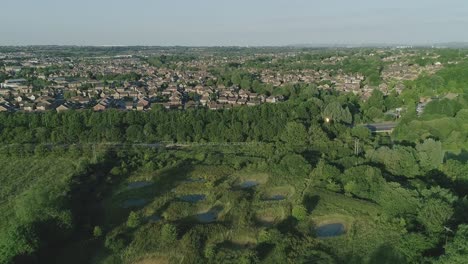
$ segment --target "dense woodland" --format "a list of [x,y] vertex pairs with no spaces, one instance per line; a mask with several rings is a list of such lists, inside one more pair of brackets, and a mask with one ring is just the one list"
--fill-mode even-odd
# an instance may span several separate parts
[[[149,112],[123,111],[70,111],[62,113],[49,112],[40,114],[0,113],[0,177],[0,263],[144,263],[152,261],[156,263],[464,263],[468,254],[468,200],[467,130],[468,102],[463,74],[466,65],[458,64],[444,69],[433,76],[423,76],[407,84],[409,88],[400,96],[383,94],[377,90],[365,103],[356,96],[317,90],[314,86],[292,86],[288,102],[216,111],[197,109],[183,111],[155,108]],[[392,119],[384,113],[396,107],[408,108],[393,133],[374,135],[362,123]],[[314,226],[330,221],[339,221],[345,224],[346,233],[338,237],[323,239],[317,236]],[[420,117],[415,112],[416,94],[433,95],[455,91],[459,95],[454,99],[439,97],[430,102]],[[205,223],[195,221],[193,215],[208,210],[218,210],[217,222]],[[204,194],[204,200],[195,204],[177,198],[189,194]],[[254,179],[260,184],[252,189],[238,188],[240,181]],[[131,198],[146,202],[135,206],[121,206]],[[150,182],[137,190],[128,187],[131,182]],[[279,193],[287,197],[280,201],[272,201],[265,198]],[[151,221],[154,213],[160,218]],[[438,92],[433,89],[436,80]]]

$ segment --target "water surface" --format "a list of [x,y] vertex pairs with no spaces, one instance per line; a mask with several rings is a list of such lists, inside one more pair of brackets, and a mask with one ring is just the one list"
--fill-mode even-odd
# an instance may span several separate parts
[[161,217],[157,215],[153,215],[151,216],[150,216],[146,219],[150,222],[153,223],[157,222],[161,220]]
[[147,181],[139,181],[135,182],[132,182],[128,184],[127,188],[130,189],[136,189],[141,188],[152,185],[154,183]]
[[276,194],[271,196],[270,196],[264,199],[264,200],[271,201],[278,201],[286,199],[286,196],[278,194]]
[[213,222],[217,220],[218,214],[219,212],[216,210],[210,210],[210,211],[203,213],[198,214],[195,216],[198,221],[202,223],[209,223]]
[[124,201],[122,205],[123,208],[138,207],[140,207],[146,204],[146,200],[144,199],[129,199],[125,201]]
[[193,194],[189,195],[185,195],[178,198],[182,200],[184,201],[194,203],[204,200],[206,198],[204,194]]
[[251,188],[257,186],[259,183],[256,181],[252,180],[249,180],[242,182],[240,185],[241,188]]
[[321,238],[334,237],[342,235],[345,233],[345,228],[343,224],[341,223],[330,223],[332,224],[328,224],[322,225],[317,227],[315,231],[316,231],[317,237]]

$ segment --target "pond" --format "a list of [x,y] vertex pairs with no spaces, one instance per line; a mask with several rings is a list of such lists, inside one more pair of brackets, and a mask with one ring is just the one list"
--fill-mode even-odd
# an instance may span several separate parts
[[210,211],[203,213],[202,213],[195,215],[196,218],[199,222],[204,223],[209,223],[213,222],[217,220],[218,214],[219,212],[216,210],[210,210]]
[[182,200],[184,201],[194,203],[204,200],[207,197],[203,194],[193,194],[189,195],[185,195],[178,198]]
[[161,220],[161,217],[157,215],[154,215],[147,217],[148,222],[153,223],[157,222]]
[[142,206],[146,204],[146,200],[144,199],[130,199],[125,201],[124,201],[122,205],[123,208],[138,207]]
[[278,201],[286,199],[286,196],[279,194],[274,194],[276,195],[272,195],[268,197],[264,198],[264,200],[269,201]]
[[138,181],[136,182],[132,182],[128,184],[127,188],[130,189],[136,189],[141,188],[152,185],[153,183],[154,182],[144,181]]
[[249,180],[242,182],[240,185],[241,188],[251,188],[257,186],[259,183],[256,181],[252,180]]
[[345,226],[341,223],[330,223],[332,224],[328,224],[322,225],[317,227],[315,231],[317,235],[317,237],[322,238],[334,237],[342,235],[345,233]]

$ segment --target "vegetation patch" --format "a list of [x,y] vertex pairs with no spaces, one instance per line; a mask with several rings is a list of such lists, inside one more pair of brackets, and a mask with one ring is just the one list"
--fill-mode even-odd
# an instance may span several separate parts
[[267,226],[272,226],[279,223],[287,217],[287,215],[283,207],[275,207],[271,208],[267,208],[256,211],[255,216],[256,220],[261,224]]
[[287,199],[293,196],[295,192],[295,191],[294,187],[290,186],[280,186],[276,187],[265,187],[264,190],[261,195],[263,200],[282,200]]

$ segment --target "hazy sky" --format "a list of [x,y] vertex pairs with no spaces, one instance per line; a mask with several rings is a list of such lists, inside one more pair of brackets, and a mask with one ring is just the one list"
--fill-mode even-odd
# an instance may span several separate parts
[[468,41],[468,0],[256,0],[49,0],[2,0],[0,18],[0,45],[59,44],[94,45],[263,45],[395,43],[423,44],[437,42]]

